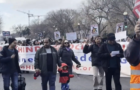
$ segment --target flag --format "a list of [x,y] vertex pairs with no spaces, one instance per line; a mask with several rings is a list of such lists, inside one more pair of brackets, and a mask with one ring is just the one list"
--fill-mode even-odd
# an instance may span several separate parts
[[140,12],[140,0],[136,0],[135,5],[133,11],[133,13],[137,16],[135,17],[139,18]]

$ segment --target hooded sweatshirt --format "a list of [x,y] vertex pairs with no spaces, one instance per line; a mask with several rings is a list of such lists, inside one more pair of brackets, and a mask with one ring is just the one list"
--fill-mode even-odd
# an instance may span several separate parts
[[[71,74],[69,74],[68,69],[68,68],[67,64],[63,63],[62,64],[62,69],[58,69],[60,75],[59,82],[63,84],[68,83],[69,83],[70,78],[73,78],[75,76]],[[63,70],[63,67],[67,67],[67,69],[65,70]]]

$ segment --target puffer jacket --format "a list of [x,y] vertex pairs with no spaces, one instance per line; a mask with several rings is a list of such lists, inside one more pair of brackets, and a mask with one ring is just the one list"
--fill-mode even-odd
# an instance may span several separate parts
[[[59,82],[65,84],[65,83],[69,83],[70,78],[73,78],[75,76],[71,74],[69,74],[68,68],[70,68],[66,65],[68,64],[62,63],[61,67],[63,68],[59,69],[58,70],[58,71],[60,75]],[[64,67],[67,67],[67,70],[63,70]]]
[[91,53],[92,66],[101,66],[101,61],[97,56],[98,51],[100,47],[101,46],[99,46],[96,44],[91,44],[93,45],[88,46],[90,45],[85,45],[84,50],[83,48],[83,53],[87,54],[90,53]]

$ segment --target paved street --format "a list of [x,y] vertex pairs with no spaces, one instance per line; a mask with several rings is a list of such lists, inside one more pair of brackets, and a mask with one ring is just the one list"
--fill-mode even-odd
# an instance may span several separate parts
[[[86,76],[80,75],[79,77],[75,76],[72,80],[71,78],[71,82],[70,84],[71,90],[93,90],[92,87],[92,76]],[[35,80],[33,78],[33,74],[31,73],[29,74],[23,74],[24,77],[26,77],[26,84],[27,82],[26,90],[41,90],[41,81],[40,77]],[[123,90],[129,90],[129,79],[131,78],[121,78],[121,81]],[[57,76],[56,86],[56,90],[61,90],[60,88],[60,84],[58,82],[58,78]],[[1,74],[0,76],[0,90],[3,90],[3,86]],[[105,87],[105,82],[104,84],[104,89],[102,90],[106,90]],[[113,88],[114,88],[114,84],[113,83]],[[114,90],[116,89],[112,89]]]

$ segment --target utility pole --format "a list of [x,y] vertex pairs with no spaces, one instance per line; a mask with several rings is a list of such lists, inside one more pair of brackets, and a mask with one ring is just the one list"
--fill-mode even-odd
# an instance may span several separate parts
[[28,24],[30,28],[30,17],[33,17],[33,14],[30,14],[30,10],[28,13],[23,11],[17,10],[17,11],[28,15]]

